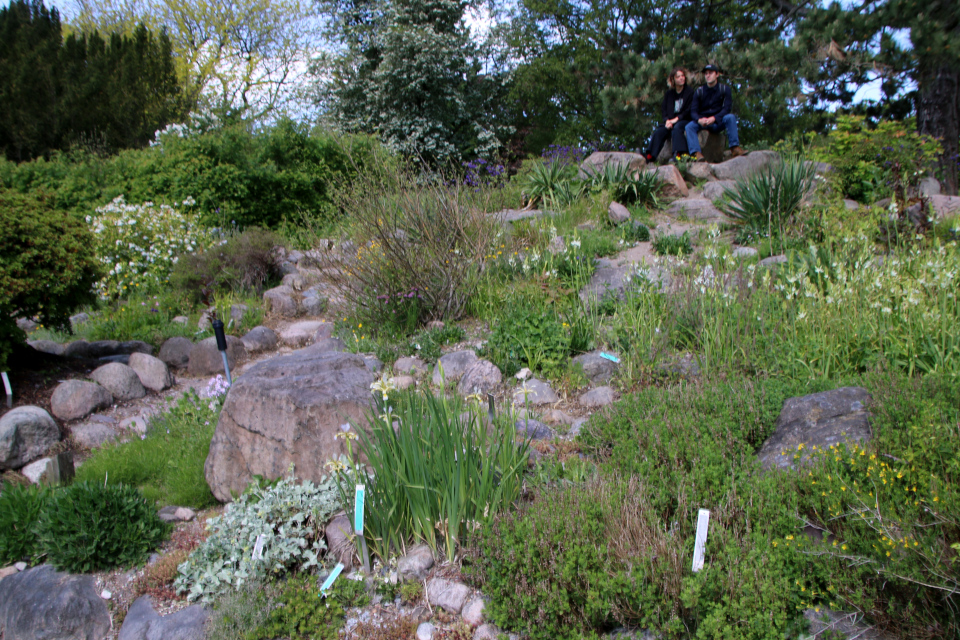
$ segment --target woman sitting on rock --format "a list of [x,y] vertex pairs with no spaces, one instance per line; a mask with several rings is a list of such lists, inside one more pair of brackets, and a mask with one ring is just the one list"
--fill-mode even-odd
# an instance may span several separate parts
[[687,84],[688,72],[684,67],[677,67],[671,73],[667,81],[669,88],[664,96],[661,108],[664,122],[654,131],[645,155],[648,162],[655,161],[665,143],[667,136],[671,136],[673,153],[676,158],[689,152],[685,135],[685,127],[691,120],[690,111],[694,90]]

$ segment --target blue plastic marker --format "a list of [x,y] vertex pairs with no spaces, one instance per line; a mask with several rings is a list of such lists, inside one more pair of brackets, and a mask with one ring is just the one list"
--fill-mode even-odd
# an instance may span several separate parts
[[355,532],[358,536],[363,534],[363,516],[364,504],[365,486],[361,484],[356,485],[355,502]]
[[326,597],[326,592],[332,585],[344,568],[343,563],[338,563],[324,582],[321,587],[319,597]]
[[602,357],[615,363],[619,363],[620,361],[618,357],[614,355],[605,353],[606,352],[601,352],[599,355]]

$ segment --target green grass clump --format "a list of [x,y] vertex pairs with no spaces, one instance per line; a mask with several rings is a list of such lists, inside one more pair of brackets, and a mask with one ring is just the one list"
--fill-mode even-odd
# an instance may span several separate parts
[[152,420],[145,438],[108,445],[98,450],[77,471],[77,480],[103,483],[132,485],[140,488],[148,501],[152,503],[203,508],[215,504],[215,500],[206,482],[204,474],[204,466],[220,411],[220,400],[216,398],[201,398],[194,392],[187,392],[168,412]]
[[49,489],[34,485],[4,484],[0,496],[0,565],[7,565],[22,561],[30,562],[39,552],[36,534],[36,527],[39,517],[50,497]]
[[657,255],[664,255],[683,256],[693,253],[693,245],[689,233],[686,232],[681,235],[657,235],[652,242],[652,247]]
[[169,527],[159,519],[154,507],[147,502],[136,488],[128,485],[105,485],[98,483],[81,482],[54,492],[41,514],[37,527],[37,533],[42,551],[48,562],[59,569],[73,573],[83,573],[108,569],[118,566],[140,565],[166,536]]

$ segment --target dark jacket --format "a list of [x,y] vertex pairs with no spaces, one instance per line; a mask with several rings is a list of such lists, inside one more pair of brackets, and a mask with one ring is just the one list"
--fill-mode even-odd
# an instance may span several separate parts
[[694,93],[691,106],[691,119],[695,121],[705,117],[715,117],[718,124],[725,115],[731,114],[732,102],[732,91],[728,85],[719,82],[712,88],[705,84],[699,87]]
[[[685,84],[683,89],[679,95],[674,89],[669,89],[664,96],[661,109],[664,122],[677,117],[682,121],[684,120],[688,121],[691,119],[690,112],[694,89]],[[678,98],[682,99],[682,104],[679,112],[675,108],[675,102]]]

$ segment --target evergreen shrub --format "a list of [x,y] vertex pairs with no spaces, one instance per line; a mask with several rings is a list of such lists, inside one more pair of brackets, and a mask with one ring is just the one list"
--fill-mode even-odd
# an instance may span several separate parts
[[0,494],[0,564],[7,565],[22,561],[30,562],[39,552],[36,528],[41,513],[50,497],[50,491],[44,487],[8,483],[3,485]]
[[228,236],[225,241],[210,247],[204,251],[183,256],[174,267],[171,277],[171,284],[197,302],[215,291],[261,294],[271,284],[279,281],[281,276],[275,250],[283,243],[275,232],[254,226]]
[[55,491],[41,514],[37,529],[41,552],[46,554],[48,562],[61,570],[73,573],[85,573],[108,569],[118,566],[140,565],[167,535],[168,526],[160,520],[154,507],[147,502],[137,488],[127,485],[106,485],[99,483],[78,482],[66,488]]

